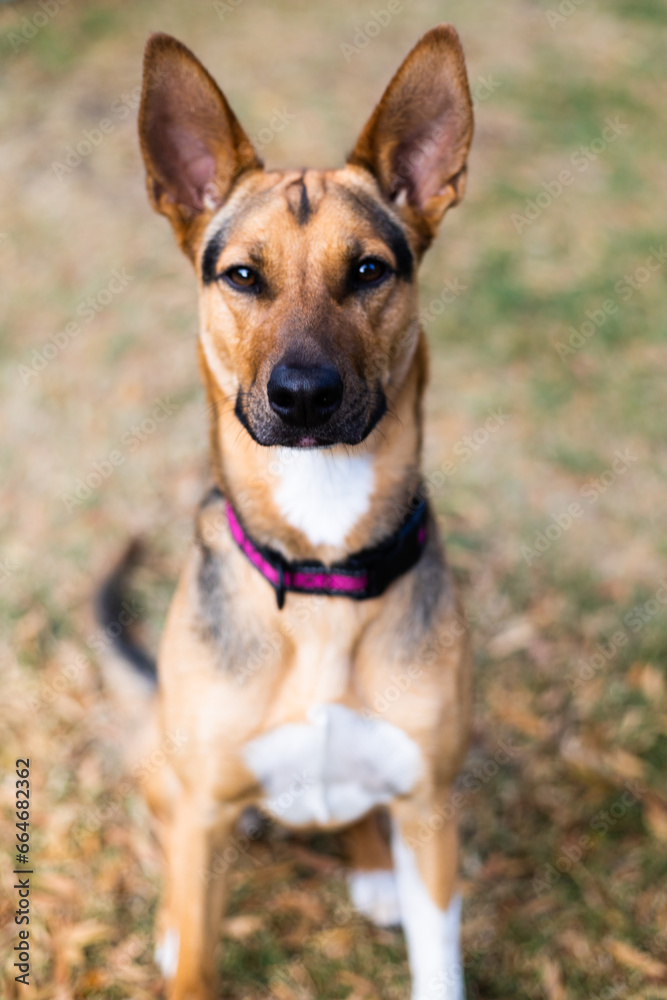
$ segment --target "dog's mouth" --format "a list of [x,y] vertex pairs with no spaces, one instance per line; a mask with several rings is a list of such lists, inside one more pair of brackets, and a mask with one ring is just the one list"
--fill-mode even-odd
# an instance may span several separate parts
[[318,421],[316,426],[310,426],[307,415],[302,418],[286,418],[270,406],[267,394],[261,392],[253,386],[248,392],[238,391],[235,406],[235,416],[257,444],[267,447],[278,446],[301,449],[327,448],[342,444],[351,446],[360,444],[370,435],[387,411],[386,397],[380,385],[372,388],[364,384],[363,390],[343,399],[330,416]]

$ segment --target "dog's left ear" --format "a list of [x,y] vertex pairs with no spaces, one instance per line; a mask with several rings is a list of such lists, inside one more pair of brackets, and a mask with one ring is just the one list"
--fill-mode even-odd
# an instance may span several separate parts
[[374,175],[385,195],[420,233],[426,244],[431,240],[446,210],[460,201],[464,194],[467,156],[473,133],[472,105],[463,52],[457,32],[451,25],[443,24],[428,31],[410,52],[390,83],[362,133],[348,162],[366,168]]
[[146,168],[149,197],[155,209],[169,218],[183,249],[192,254],[196,235],[211,214],[227,197],[236,179],[246,170],[261,168],[262,164],[224,96],[211,76],[189,49],[173,37],[156,32],[149,39],[145,49],[143,87],[139,119],[139,130],[142,152]]

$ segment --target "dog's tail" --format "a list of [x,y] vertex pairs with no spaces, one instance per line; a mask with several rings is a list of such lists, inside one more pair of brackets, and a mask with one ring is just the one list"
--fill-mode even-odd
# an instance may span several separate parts
[[125,712],[130,705],[137,710],[153,695],[157,685],[157,673],[155,660],[134,637],[138,619],[138,611],[134,603],[127,600],[127,584],[132,571],[139,559],[141,552],[141,543],[135,539],[130,544],[98,590],[94,604],[95,617],[102,634],[100,662],[105,682],[113,695],[123,702]]
[[134,638],[133,633],[136,622],[136,616],[125,601],[127,581],[141,554],[141,543],[135,538],[127,547],[121,558],[98,590],[95,602],[95,617],[115,655],[132,667],[149,683],[155,684],[157,680],[156,662]]

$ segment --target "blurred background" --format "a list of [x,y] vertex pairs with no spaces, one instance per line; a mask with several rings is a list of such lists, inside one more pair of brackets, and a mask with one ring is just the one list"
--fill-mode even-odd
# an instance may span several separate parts
[[[206,416],[196,365],[197,302],[194,279],[164,220],[148,208],[135,130],[142,49],[149,31],[165,30],[185,41],[212,71],[269,166],[340,165],[392,73],[423,30],[444,19],[457,25],[466,51],[477,122],[466,200],[447,219],[421,273],[423,318],[433,350],[424,468],[472,623],[476,652],[474,736],[462,777],[464,960],[470,998],[667,998],[667,699],[665,688],[667,577],[665,470],[667,103],[664,0],[406,0],[324,3],[198,0],[189,3],[29,0],[0,6],[0,222],[1,328],[0,673],[0,835],[9,851],[14,841],[14,760],[31,757],[33,878],[32,987],[16,987],[10,954],[16,939],[13,855],[0,857],[0,976],[6,997],[142,999],[161,995],[152,957],[152,920],[160,885],[160,863],[134,776],[122,762],[125,725],[103,693],[96,656],[107,640],[90,620],[90,597],[131,534],[144,535],[148,553],[131,603],[153,648],[191,533],[193,511],[208,482]],[[229,998],[404,998],[409,993],[401,933],[373,930],[349,909],[336,840],[285,841],[276,830],[240,853],[220,956]]]

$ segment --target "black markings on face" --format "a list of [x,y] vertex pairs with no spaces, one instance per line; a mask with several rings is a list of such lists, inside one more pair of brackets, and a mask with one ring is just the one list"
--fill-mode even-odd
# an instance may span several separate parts
[[378,235],[387,245],[391,249],[396,261],[396,273],[399,278],[406,281],[411,281],[414,271],[414,258],[403,231],[396,221],[389,215],[381,205],[368,195],[359,191],[353,191],[341,185],[337,188],[344,199],[354,207],[355,211],[360,212],[376,231]]
[[312,214],[312,207],[309,201],[307,190],[303,175],[298,180],[289,185],[286,190],[285,195],[290,212],[296,220],[300,228],[308,223]]
[[215,282],[219,276],[217,269],[218,260],[228,240],[232,225],[232,218],[225,221],[209,241],[204,251],[202,258],[202,280],[205,285],[211,284]]

